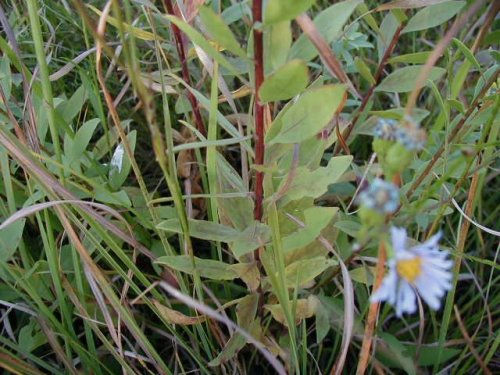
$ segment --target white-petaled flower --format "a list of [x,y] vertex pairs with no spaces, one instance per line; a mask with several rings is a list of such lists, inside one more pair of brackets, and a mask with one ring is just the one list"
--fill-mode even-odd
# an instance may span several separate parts
[[376,177],[367,189],[360,193],[359,197],[359,201],[363,206],[384,214],[389,214],[395,212],[399,205],[399,190],[397,186]]
[[454,262],[448,259],[448,253],[439,249],[438,242],[442,233],[436,234],[422,244],[411,247],[407,246],[407,234],[405,228],[391,227],[392,246],[394,251],[394,257],[388,261],[389,271],[378,290],[371,296],[371,302],[377,302],[386,301],[395,307],[396,313],[399,317],[404,313],[413,313],[417,310],[416,299],[417,292],[432,309],[436,310],[440,308],[442,298],[451,287],[452,274],[450,270]]

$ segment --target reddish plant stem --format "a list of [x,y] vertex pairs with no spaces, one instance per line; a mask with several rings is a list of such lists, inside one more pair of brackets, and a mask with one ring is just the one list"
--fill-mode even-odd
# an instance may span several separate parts
[[[254,28],[253,33],[254,42],[255,86],[254,122],[255,126],[255,165],[259,166],[263,164],[264,160],[264,107],[259,98],[259,90],[264,78],[263,45],[263,31],[254,26],[262,21],[262,0],[253,0],[252,11]],[[255,198],[254,219],[261,221],[263,214],[263,172],[258,170],[255,179]]]
[[[367,93],[364,97],[360,106],[352,121],[343,133],[341,137],[344,143],[347,143],[347,141],[358,121],[369,101],[372,96],[375,89],[379,84],[382,78],[383,72],[387,64],[387,62],[393,51],[399,38],[401,32],[405,25],[401,24],[396,31],[392,39],[383,56],[375,74],[374,78],[375,82],[370,88]],[[341,148],[339,143],[335,149],[335,154],[338,154]]]
[[[173,32],[177,50],[180,60],[182,68],[182,73],[184,81],[191,87],[191,80],[182,36],[182,32],[175,24],[171,23],[171,27]],[[193,93],[188,89],[187,96],[192,108],[197,129],[205,136],[207,135],[206,129],[204,125],[200,110],[196,99]],[[174,8],[171,0],[163,0],[164,6],[166,10],[169,15],[175,16]]]

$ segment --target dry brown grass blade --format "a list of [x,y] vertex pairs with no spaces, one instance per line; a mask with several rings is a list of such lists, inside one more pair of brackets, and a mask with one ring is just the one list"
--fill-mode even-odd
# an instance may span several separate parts
[[5,348],[1,348],[2,353],[0,353],[0,367],[7,371],[8,374],[23,375],[43,375],[44,373],[28,364],[27,362],[23,361],[7,352]]
[[119,349],[119,351],[122,355],[123,350],[120,338],[118,334],[110,312],[108,306],[100,289],[91,271],[87,265],[84,265],[84,273],[86,277],[90,289],[94,295],[96,303],[99,307],[100,311],[103,315],[105,323],[108,329],[109,334]]
[[315,46],[321,58],[332,75],[338,78],[340,82],[344,83],[352,94],[361,100],[361,96],[356,89],[344,71],[340,63],[335,56],[328,44],[320,33],[310,17],[305,13],[296,17],[296,21],[300,27]]
[[97,208],[109,213],[118,219],[131,231],[131,229],[127,222],[119,212],[103,204],[92,202],[80,200],[57,200],[36,204],[20,209],[6,219],[0,226],[0,231],[16,221],[26,217],[42,210],[53,207],[57,205],[68,204],[82,205],[86,205]]
[[47,325],[43,318],[39,317],[38,316],[37,321],[46,337],[49,344],[54,351],[57,357],[64,365],[69,372],[74,375],[79,375],[79,373],[71,362],[69,358],[67,358],[65,351],[61,345],[58,341],[56,336],[52,330]]
[[470,351],[476,360],[478,364],[481,368],[484,374],[488,375],[492,375],[492,373],[486,365],[483,359],[479,355],[473,344],[473,342],[467,331],[467,330],[461,318],[460,313],[456,305],[454,305],[454,310],[455,316],[461,332],[463,336]]

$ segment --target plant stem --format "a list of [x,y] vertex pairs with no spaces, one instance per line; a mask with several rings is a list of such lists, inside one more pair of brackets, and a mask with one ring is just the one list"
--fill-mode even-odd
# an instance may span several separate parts
[[[171,25],[174,36],[176,47],[178,53],[182,68],[182,72],[183,78],[186,83],[191,86],[191,82],[189,70],[181,31],[175,24],[171,23]],[[200,110],[196,99],[193,93],[189,89],[187,92],[188,99],[192,107],[197,129],[205,136],[207,135],[206,129],[204,125]],[[168,14],[175,16],[173,5],[171,0],[163,0],[164,6]]]
[[[259,166],[263,164],[264,160],[264,107],[259,98],[259,90],[264,78],[263,45],[263,31],[255,26],[262,22],[262,0],[254,0],[252,6],[253,24],[254,52],[255,94],[254,113],[255,135],[256,139],[255,148],[255,165]],[[263,200],[263,172],[258,170],[256,173],[255,184],[255,202],[254,215],[255,219],[261,221],[263,214],[263,210],[262,206]],[[259,254],[257,249],[256,254]]]
[[[387,64],[388,59],[391,55],[394,49],[399,38],[401,32],[405,25],[401,24],[396,31],[390,43],[385,52],[374,76],[375,82],[370,88],[367,93],[363,98],[362,102],[358,110],[354,116],[351,122],[343,133],[340,138],[347,144],[348,139],[352,132],[369,101],[372,96],[375,89],[380,83],[382,76],[384,70]],[[336,148],[334,153],[337,154],[340,150],[341,146],[339,143]]]
[[[379,301],[370,304],[361,348],[359,358],[356,374],[361,375],[365,373],[368,363],[370,355],[370,351],[373,339],[373,335],[380,305]],[[375,272],[376,274],[372,290],[372,293],[376,291],[381,285],[385,271],[385,265],[387,258],[387,254],[384,241],[382,239],[379,244],[378,259]]]
[[[57,129],[51,84],[49,78],[49,72],[45,55],[42,34],[38,12],[38,8],[37,1],[33,0],[29,0],[27,3],[29,16],[36,55],[39,68],[44,103],[43,104],[47,112],[47,118],[55,154],[56,159],[58,163],[62,163],[62,154],[58,131]],[[60,177],[64,179],[63,171],[60,167]]]

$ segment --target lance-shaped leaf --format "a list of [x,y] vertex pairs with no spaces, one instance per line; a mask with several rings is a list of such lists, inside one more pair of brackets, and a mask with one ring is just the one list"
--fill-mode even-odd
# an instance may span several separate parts
[[208,7],[199,7],[199,13],[200,17],[206,29],[216,43],[238,56],[246,58],[246,54],[237,41],[232,32],[221,17],[213,12],[213,10]]
[[288,288],[302,287],[311,282],[314,278],[318,276],[330,267],[339,264],[334,260],[320,256],[312,258],[299,260],[287,266],[285,270],[286,283]]
[[340,85],[326,85],[319,88],[310,89],[301,95],[286,111],[283,116],[277,117],[276,121],[281,121],[281,124],[275,123],[271,126],[280,128],[280,131],[269,143],[298,143],[307,139],[319,133],[328,123],[333,117],[336,111],[343,100],[345,91],[344,87]]
[[308,70],[307,66],[303,60],[291,60],[267,77],[265,79],[259,91],[259,99],[264,102],[276,101],[290,99],[301,92],[306,88],[309,81]]
[[271,0],[273,1],[268,1],[267,6],[265,9],[264,18],[264,23],[267,25],[275,23],[294,19],[294,18],[307,10],[314,2],[314,0]]
[[[395,71],[385,78],[375,90],[376,91],[394,92],[395,93],[411,92],[415,88],[417,79],[422,68],[420,65],[404,67]],[[429,74],[428,79],[435,81],[445,74],[446,70],[443,68],[437,67],[433,67]]]
[[402,33],[406,33],[428,29],[439,25],[450,19],[458,13],[466,3],[465,1],[447,1],[445,2],[429,6],[421,10],[409,20],[407,26],[403,29]]
[[[190,236],[201,239],[229,243],[233,254],[238,258],[264,245],[270,238],[270,229],[264,224],[254,220],[244,231],[240,231],[225,225],[207,221],[189,219]],[[157,228],[163,230],[180,234],[183,233],[179,219],[169,219],[158,224]]]

